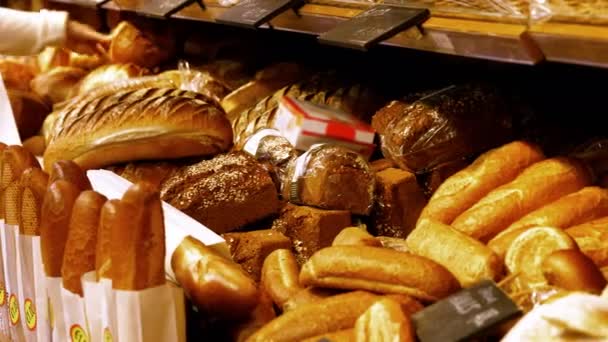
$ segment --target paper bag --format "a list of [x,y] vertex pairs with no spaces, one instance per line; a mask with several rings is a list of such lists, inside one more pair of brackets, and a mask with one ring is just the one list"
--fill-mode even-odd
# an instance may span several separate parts
[[5,236],[6,258],[5,278],[8,284],[8,305],[9,321],[11,336],[14,341],[24,341],[24,333],[21,325],[21,321],[23,314],[21,309],[22,295],[20,292],[21,279],[20,254],[18,241],[19,231],[18,226],[5,223]]
[[168,283],[164,285],[140,291],[127,291],[115,290],[116,321],[117,325],[116,335],[119,342],[162,342],[166,341],[179,342],[185,342],[185,307],[183,290],[169,283]]
[[43,342],[50,341],[50,325],[48,317],[48,303],[46,289],[46,277],[44,271],[42,260],[40,242],[40,236],[19,235],[19,239],[21,267],[21,291],[23,299],[23,314],[22,325],[25,336],[25,340],[29,342]]
[[113,295],[112,284],[111,280],[104,278],[97,282],[95,272],[88,272],[83,276],[82,281],[85,304],[85,309],[89,326],[91,341],[116,341],[116,321]]
[[2,75],[0,75],[0,141],[8,145],[21,145],[21,141],[14,116],[8,96],[8,94],[2,79]]
[[85,308],[85,303],[84,298],[67,290],[62,287],[61,290],[61,295],[63,312],[65,323],[67,339],[66,342],[91,342]]
[[66,326],[63,311],[63,306],[61,293],[62,287],[62,277],[46,277],[46,284],[49,309],[49,320],[51,327],[52,341],[69,341],[67,333],[68,329]]
[[4,219],[0,219],[0,251],[1,249],[0,258],[0,337],[6,339],[10,339],[9,321],[8,314],[8,292],[7,285],[5,281],[5,274],[4,272],[5,268],[5,264],[4,260],[7,260],[5,256],[6,250],[4,241],[6,241],[5,232]]

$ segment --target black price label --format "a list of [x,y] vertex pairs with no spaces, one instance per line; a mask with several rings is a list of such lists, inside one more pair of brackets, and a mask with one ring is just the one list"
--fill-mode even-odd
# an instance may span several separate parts
[[520,311],[513,301],[492,281],[488,280],[454,294],[428,307],[412,316],[420,342],[442,342],[463,341],[481,335],[489,329],[518,315]]
[[155,17],[167,17],[189,5],[194,2],[202,4],[200,1],[192,0],[139,0],[135,1],[117,1],[117,3],[122,10],[126,10],[138,13],[139,14]]
[[378,5],[346,21],[339,24],[333,29],[319,36],[320,42],[331,45],[365,50],[370,46],[381,41],[389,38],[399,32],[410,27],[421,24],[430,16],[430,12],[426,9],[400,7],[383,5]]
[[272,19],[287,9],[295,7],[301,1],[293,0],[244,0],[226,11],[216,19],[216,22],[232,25],[251,28],[256,28]]

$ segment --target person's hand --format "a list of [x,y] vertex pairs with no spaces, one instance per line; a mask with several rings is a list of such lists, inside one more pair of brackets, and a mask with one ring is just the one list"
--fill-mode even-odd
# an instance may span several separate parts
[[111,39],[111,35],[105,35],[95,30],[91,27],[73,20],[69,20],[67,24],[65,46],[73,51],[84,54],[99,54],[99,47],[108,45]]

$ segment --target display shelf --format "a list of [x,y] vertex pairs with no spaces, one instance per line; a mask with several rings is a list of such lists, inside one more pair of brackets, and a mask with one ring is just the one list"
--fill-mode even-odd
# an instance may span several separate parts
[[199,7],[203,7],[201,0],[119,0],[117,1],[112,1],[108,3],[103,7],[107,9],[127,11],[134,12],[141,15],[160,18],[167,17],[185,7],[191,4]]
[[50,2],[63,4],[79,6],[92,8],[101,6],[102,5],[108,1],[109,0],[50,0]]

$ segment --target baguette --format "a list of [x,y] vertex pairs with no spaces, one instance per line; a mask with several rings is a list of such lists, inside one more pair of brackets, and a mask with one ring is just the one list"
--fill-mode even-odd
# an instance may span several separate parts
[[451,224],[454,228],[483,242],[487,242],[510,225],[527,214],[563,196],[581,189],[591,183],[591,177],[589,171],[584,164],[573,159],[561,158],[552,158],[534,164],[526,169],[514,180],[493,190],[473,206],[458,216]]
[[72,160],[60,160],[52,164],[49,174],[50,176],[49,180],[49,184],[57,180],[62,179],[70,182],[77,186],[82,190],[91,190],[92,186],[84,171]]
[[500,233],[489,242],[488,246],[503,259],[510,245],[515,238],[528,229],[537,226],[546,226],[564,229],[573,226],[599,218],[608,216],[608,190],[597,187],[586,187],[581,190],[565,196],[542,207],[528,214],[511,225],[506,229]]
[[40,235],[41,239],[41,252],[46,275],[50,277],[60,277],[68,231],[74,203],[81,191],[77,186],[69,182],[63,180],[59,180],[51,183],[44,197],[41,213]]
[[177,280],[183,288],[186,294],[196,306],[210,314],[222,317],[245,317],[256,307],[259,297],[258,290],[254,282],[239,265],[223,257],[213,250],[188,235],[180,244],[173,254],[171,260],[171,265]]
[[413,327],[410,318],[404,314],[399,304],[390,298],[384,298],[379,300],[367,309],[357,320],[354,329],[355,341],[360,342],[388,342],[393,341],[408,342],[412,342],[416,341]]
[[485,279],[497,280],[502,271],[502,262],[490,249],[478,241],[458,231],[447,225],[427,219],[422,219],[417,227],[408,237],[406,241],[409,249],[415,254],[426,257],[440,264],[450,271],[458,280],[463,287],[469,287]]
[[127,210],[127,206],[117,199],[113,199],[106,202],[101,210],[98,230],[97,235],[97,241],[95,257],[95,264],[96,276],[98,281],[102,278],[112,279],[112,266],[111,257],[114,247],[112,243],[112,235],[114,230],[124,229],[124,224],[132,219],[131,215],[132,211]]
[[581,250],[584,253],[594,261],[594,263],[600,267],[608,266],[608,217],[605,217],[566,229],[566,233],[574,239]]
[[333,240],[332,246],[346,245],[359,246],[383,247],[380,241],[363,229],[356,227],[347,227],[342,230]]
[[370,307],[379,297],[373,294],[362,291],[356,291],[327,298],[317,303],[303,306],[297,309],[287,312],[273,320],[262,328],[247,340],[249,342],[255,342],[270,341],[277,342],[286,341],[284,342],[299,341],[311,337],[346,329],[353,328],[358,317]]
[[22,192],[20,198],[20,214],[19,225],[21,234],[30,235],[40,235],[41,213],[43,200],[47,190],[49,176],[45,172],[38,168],[30,168],[23,172],[20,180]]
[[122,200],[126,207],[124,215],[132,216],[128,223],[117,224],[112,227],[111,236],[112,284],[114,289],[136,291],[158,286],[165,284],[165,270],[164,266],[165,254],[165,231],[163,214],[159,192],[155,187],[147,183],[136,183],[124,193]]
[[305,286],[315,286],[350,290],[355,289],[367,290],[379,293],[392,294],[406,294],[427,301],[433,301],[443,298],[461,288],[458,282],[450,272],[438,263],[424,257],[383,248],[363,246],[333,246],[318,251],[304,264],[300,273],[300,285]]
[[295,257],[290,250],[284,249],[279,249],[272,252],[265,258],[262,269],[261,282],[261,286],[264,290],[271,297],[273,302],[279,307],[283,307],[287,300],[303,289],[299,284],[299,267]]
[[391,249],[402,252],[410,252],[409,247],[408,249],[406,239],[398,238],[383,236],[379,236],[375,238],[380,241],[382,247]]
[[599,295],[606,286],[607,282],[599,268],[594,264],[592,260],[576,249],[569,249],[556,251],[547,256],[542,263],[542,272],[549,285],[554,285],[569,291],[583,291]]
[[323,288],[308,287],[293,295],[286,301],[282,307],[283,312],[291,311],[302,306],[307,305],[318,302],[326,298],[339,294],[340,292],[336,290]]
[[522,141],[513,142],[491,150],[478,157],[472,164],[448,178],[435,192],[420,215],[420,219],[432,219],[438,222],[449,224],[457,217],[468,209],[495,188],[513,180],[527,167],[545,158],[538,146]]
[[81,278],[87,272],[95,270],[95,253],[97,241],[97,234],[101,209],[106,201],[106,197],[96,192],[87,190],[82,192],[78,197],[74,203],[70,220],[69,229],[64,252],[61,273],[63,280],[63,287],[70,292],[83,296],[83,292]]

